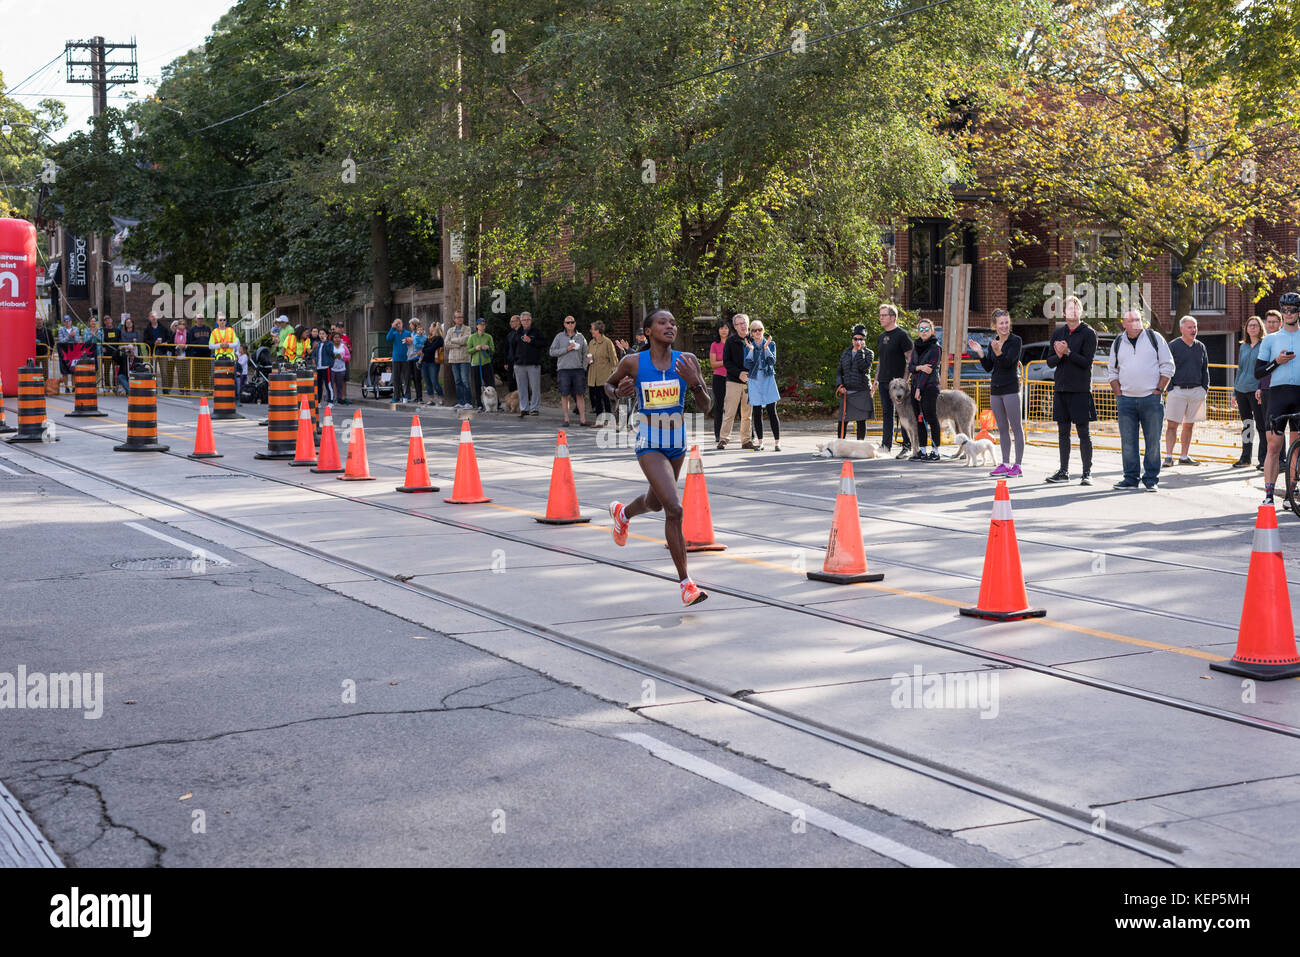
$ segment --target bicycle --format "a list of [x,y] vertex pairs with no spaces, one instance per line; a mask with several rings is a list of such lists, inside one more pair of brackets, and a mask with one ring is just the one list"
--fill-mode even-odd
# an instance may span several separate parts
[[1296,516],[1300,518],[1300,474],[1300,414],[1270,416],[1270,431],[1275,431],[1279,421],[1285,420],[1292,433],[1293,438],[1289,446],[1285,443],[1285,430],[1281,433],[1283,437],[1282,447],[1279,454],[1279,474],[1285,477],[1285,501]]

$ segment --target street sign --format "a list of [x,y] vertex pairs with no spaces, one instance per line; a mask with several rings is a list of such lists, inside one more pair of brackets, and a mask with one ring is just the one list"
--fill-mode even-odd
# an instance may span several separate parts
[[127,292],[131,292],[131,270],[127,269],[115,269],[113,271],[113,286],[122,288]]

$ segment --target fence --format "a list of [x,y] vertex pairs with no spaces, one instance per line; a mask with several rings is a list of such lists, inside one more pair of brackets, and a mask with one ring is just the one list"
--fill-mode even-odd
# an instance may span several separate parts
[[[195,396],[212,394],[212,372],[214,361],[212,357],[175,356],[167,351],[154,352],[145,343],[130,343],[138,357],[149,364],[157,377],[159,394]],[[121,349],[121,344],[110,345],[100,344],[101,354],[98,359],[98,392],[112,393],[118,386],[116,379],[118,368],[116,357],[107,354],[107,349]],[[53,354],[42,344],[37,345],[37,362],[43,367],[47,380],[61,377],[57,353]],[[169,351],[173,347],[163,347]]]
[[[1210,461],[1235,461],[1241,450],[1239,435],[1241,424],[1232,385],[1210,385],[1207,397],[1207,422],[1197,426],[1193,433],[1193,443],[1200,457]],[[1052,419],[1054,383],[1046,362],[1039,360],[1020,366],[1021,397],[1026,439],[1029,444],[1056,447],[1057,429]],[[1106,359],[1093,362],[1093,396],[1098,418],[1093,438],[1118,438],[1116,398],[1109,384]],[[989,377],[973,378],[964,374],[960,389],[975,400],[977,411],[991,409]],[[1223,370],[1226,381],[1233,382],[1236,366],[1211,363],[1211,370]],[[1097,450],[1119,451],[1118,446],[1110,447],[1093,443]]]

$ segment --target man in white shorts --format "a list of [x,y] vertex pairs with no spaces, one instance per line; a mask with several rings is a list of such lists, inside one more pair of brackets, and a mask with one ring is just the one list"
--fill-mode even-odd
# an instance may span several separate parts
[[1175,437],[1181,424],[1181,465],[1195,465],[1199,464],[1188,456],[1194,423],[1206,421],[1206,401],[1209,386],[1208,353],[1204,344],[1196,338],[1197,322],[1192,316],[1184,316],[1180,321],[1180,338],[1172,340],[1169,345],[1176,369],[1165,402],[1166,431],[1164,467],[1172,466]]

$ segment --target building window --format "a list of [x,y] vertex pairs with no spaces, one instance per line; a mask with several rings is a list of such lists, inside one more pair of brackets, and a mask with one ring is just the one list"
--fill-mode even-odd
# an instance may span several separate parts
[[972,264],[970,298],[972,305],[979,302],[978,248],[975,228],[972,223],[955,224],[947,219],[912,220],[909,229],[910,258],[908,300],[910,309],[938,310],[943,308],[947,265]]
[[[1226,284],[1208,279],[1203,279],[1196,282],[1193,288],[1192,312],[1203,313],[1226,312]],[[1171,256],[1170,276],[1171,282],[1171,315],[1177,314],[1180,295],[1182,287],[1178,280],[1183,271],[1180,259],[1176,256]]]
[[1116,278],[1127,273],[1131,266],[1130,254],[1119,233],[1095,230],[1074,236],[1073,242],[1074,256],[1072,267],[1074,272],[1095,278],[1112,277]]

